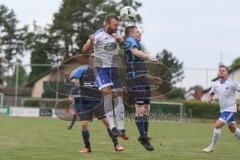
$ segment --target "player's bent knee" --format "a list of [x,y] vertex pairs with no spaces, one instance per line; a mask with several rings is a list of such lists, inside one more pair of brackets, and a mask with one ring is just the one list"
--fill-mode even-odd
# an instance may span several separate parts
[[88,125],[82,125],[82,130],[84,131],[88,130]]
[[135,115],[138,116],[143,116],[144,115],[144,111],[140,110],[139,110],[135,112]]
[[103,118],[102,121],[104,125],[108,128],[109,128],[109,124],[107,118]]
[[235,133],[236,129],[237,129],[236,125],[231,123],[231,124],[228,125],[229,130],[233,133]]
[[215,128],[219,129],[223,127],[225,124],[225,123],[220,120],[217,120],[215,123]]
[[84,130],[88,130],[88,122],[87,121],[83,121],[81,122],[82,128],[83,132]]
[[123,95],[123,91],[116,91],[117,98],[118,97],[122,97]]

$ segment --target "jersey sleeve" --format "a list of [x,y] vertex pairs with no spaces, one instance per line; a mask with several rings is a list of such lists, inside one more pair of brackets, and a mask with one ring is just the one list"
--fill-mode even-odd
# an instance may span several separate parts
[[209,92],[209,94],[215,94],[216,92],[215,88],[215,84],[213,84]]
[[102,35],[101,33],[105,30],[102,28],[98,30],[92,35],[94,36],[94,40],[93,43],[96,44],[97,44],[97,43]]
[[240,92],[240,84],[238,84],[237,89],[238,92]]
[[240,84],[236,83],[238,82],[232,81],[231,86],[233,89],[234,90],[238,92],[240,92]]
[[87,67],[82,66],[77,68],[73,71],[72,71],[71,75],[71,79],[78,78],[82,78],[86,71],[87,71]]
[[132,49],[133,48],[138,48],[138,45],[136,39],[132,37],[129,37],[129,39],[128,37],[124,43],[125,50],[127,50],[127,51]]
[[97,44],[98,41],[100,36],[99,34],[98,34],[94,36],[94,39],[93,44]]

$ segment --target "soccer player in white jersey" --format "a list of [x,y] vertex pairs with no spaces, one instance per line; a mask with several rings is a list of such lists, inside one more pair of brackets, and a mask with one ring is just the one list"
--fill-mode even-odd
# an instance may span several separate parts
[[[124,40],[117,32],[118,31],[119,21],[118,16],[110,15],[105,18],[104,23],[104,28],[99,29],[92,35],[91,35],[89,39],[83,47],[83,52],[89,52],[93,46],[94,50],[94,60],[93,64],[95,72],[96,83],[102,93],[104,97],[104,105],[106,116],[109,122],[111,131],[114,136],[120,136],[127,141],[128,137],[125,132],[124,125],[124,116],[123,93],[123,86],[120,75],[119,68],[122,66],[120,57],[119,56],[119,45],[123,44]],[[113,108],[117,120],[118,128],[115,127],[114,120]],[[112,98],[114,101],[114,107],[112,105]]]
[[219,77],[220,79],[213,84],[208,97],[208,103],[211,104],[214,96],[216,94],[218,98],[220,105],[220,112],[221,114],[219,118],[215,123],[211,144],[206,148],[203,149],[203,151],[208,153],[214,151],[216,144],[221,134],[221,128],[226,124],[227,124],[230,131],[239,139],[240,139],[240,130],[236,125],[236,114],[237,110],[236,99],[236,91],[240,92],[240,85],[232,80],[228,79],[228,69],[225,65],[221,65],[219,68]]

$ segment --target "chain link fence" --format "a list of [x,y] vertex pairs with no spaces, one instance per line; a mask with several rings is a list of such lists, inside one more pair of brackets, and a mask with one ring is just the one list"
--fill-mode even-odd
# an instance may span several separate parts
[[[3,105],[8,106],[29,106],[34,105],[47,106],[51,106],[59,99],[67,97],[71,84],[66,84],[64,81],[65,74],[71,71],[79,65],[77,63],[69,65],[61,65],[61,67],[53,66],[49,64],[31,64],[33,65],[16,63],[11,65],[11,67],[2,68],[2,81],[0,88],[0,93],[4,94],[4,98]],[[210,88],[212,83],[212,79],[217,78],[217,68],[184,68],[184,72],[185,78],[180,82],[175,85],[178,87],[185,88],[186,92],[190,88],[197,85],[202,86],[204,90]],[[55,99],[50,102],[49,98],[50,99]],[[42,102],[36,102],[41,100],[42,98]]]

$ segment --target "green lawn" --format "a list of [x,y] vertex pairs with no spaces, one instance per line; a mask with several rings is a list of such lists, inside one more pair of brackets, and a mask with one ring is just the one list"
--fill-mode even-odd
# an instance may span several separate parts
[[90,124],[90,130],[92,146],[92,153],[84,155],[78,152],[83,147],[80,129],[80,124],[76,124],[71,131],[67,130],[68,122],[61,121],[57,119],[47,118],[13,118],[2,116],[0,116],[0,160],[83,160],[154,160],[206,160],[210,159],[215,160],[238,160],[240,157],[240,142],[228,131],[226,127],[223,129],[221,137],[216,150],[214,153],[207,154],[202,152],[202,150],[210,141],[212,133],[212,123],[202,123],[190,122],[186,123],[168,122],[151,122],[150,127],[150,135],[153,139],[152,142],[155,147],[155,151],[151,152],[147,152],[137,141],[138,134],[134,122],[126,122],[126,127],[131,140],[127,141],[121,141],[121,144],[127,149],[122,152],[115,152],[113,149],[112,144],[107,134],[106,130],[100,122],[96,121]]

